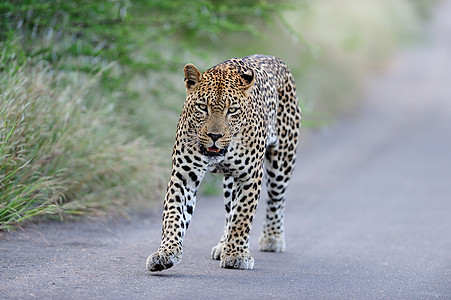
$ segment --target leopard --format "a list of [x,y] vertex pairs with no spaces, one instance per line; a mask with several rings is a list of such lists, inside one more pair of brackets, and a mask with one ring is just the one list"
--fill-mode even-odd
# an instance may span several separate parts
[[223,198],[226,212],[224,230],[219,242],[211,249],[211,258],[220,261],[220,267],[232,269],[254,269],[254,260],[249,251],[249,235],[264,181],[267,188],[266,213],[261,236],[258,242],[259,251],[282,252],[286,250],[284,222],[286,191],[295,166],[301,122],[301,109],[297,98],[294,78],[288,67],[280,58],[257,54],[241,58],[233,58],[214,66],[202,73],[192,64],[186,64],[184,68],[186,95],[176,130],[175,144],[172,153],[172,170],[164,199],[163,208],[161,242],[157,252],[152,253],[147,259],[146,264],[147,269],[152,272],[168,269],[181,262],[183,250],[183,239],[190,224],[195,207],[199,185],[207,172],[223,173]]

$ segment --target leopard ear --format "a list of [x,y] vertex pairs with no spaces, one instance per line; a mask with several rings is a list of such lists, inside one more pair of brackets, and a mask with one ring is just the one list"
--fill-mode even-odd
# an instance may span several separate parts
[[198,70],[193,64],[186,64],[184,68],[185,80],[184,78],[185,85],[187,90],[189,90],[193,87],[198,84],[198,83],[201,79],[202,75]]
[[241,80],[240,79],[240,84],[244,90],[247,90],[254,84],[255,78],[253,69],[249,68],[240,74]]

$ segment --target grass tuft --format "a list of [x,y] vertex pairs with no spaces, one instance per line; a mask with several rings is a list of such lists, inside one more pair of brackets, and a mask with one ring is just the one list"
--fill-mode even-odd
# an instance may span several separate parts
[[111,204],[116,210],[122,203],[144,198],[155,198],[158,182],[159,157],[150,143],[138,138],[117,121],[121,118],[107,99],[102,90],[98,89],[98,77],[74,72],[55,71],[45,63],[16,65],[10,66],[16,63],[3,56],[0,60],[1,77],[0,82],[0,229],[9,229],[14,225],[23,221],[51,215],[61,219],[75,215],[82,215],[86,213],[104,213]]

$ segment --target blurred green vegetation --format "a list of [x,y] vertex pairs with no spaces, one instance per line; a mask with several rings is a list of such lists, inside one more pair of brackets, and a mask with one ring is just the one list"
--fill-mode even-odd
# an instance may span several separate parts
[[[184,100],[182,69],[185,63],[193,62],[203,70],[228,58],[260,53],[279,56],[287,62],[295,75],[304,116],[304,125],[319,127],[329,123],[336,114],[344,112],[356,105],[355,96],[368,73],[376,67],[407,37],[417,36],[421,16],[427,16],[433,2],[418,0],[269,1],[230,0],[212,1],[115,0],[105,1],[83,0],[74,1],[52,0],[7,0],[0,3],[0,229],[9,229],[23,221],[50,217],[60,219],[87,213],[100,213],[142,207],[163,198],[167,177],[170,171],[170,158],[177,120]],[[203,189],[205,193],[214,193],[218,179],[213,177]]]
[[128,75],[140,72],[145,73],[151,70],[177,70],[188,59],[198,55],[203,56],[208,54],[199,52],[198,44],[208,44],[218,40],[222,34],[237,32],[257,32],[253,19],[266,20],[284,7],[274,1],[186,1],[176,0],[170,1],[158,0],[136,1],[121,0],[103,1],[86,0],[68,1],[54,0],[56,1],[23,0],[25,1],[3,1],[0,5],[1,18],[0,38],[4,40],[16,35],[20,40],[23,52],[22,56],[46,60],[61,69],[94,72],[98,71],[113,61],[121,67],[120,73],[105,73],[112,88],[116,88],[118,81],[126,81]]

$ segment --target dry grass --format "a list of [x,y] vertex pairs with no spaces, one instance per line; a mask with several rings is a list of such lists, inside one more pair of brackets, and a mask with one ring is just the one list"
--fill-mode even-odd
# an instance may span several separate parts
[[56,72],[44,64],[30,65],[15,65],[14,61],[1,57],[0,64],[2,71],[0,82],[1,97],[0,108],[0,229],[7,229],[14,225],[29,219],[34,219],[45,216],[55,216],[61,219],[68,216],[89,213],[103,213],[113,208],[118,209],[124,203],[130,205],[133,200],[158,198],[162,188],[159,176],[159,157],[155,148],[142,139],[138,139],[117,121],[122,117],[115,112],[114,108],[98,88],[97,78],[74,72]]

